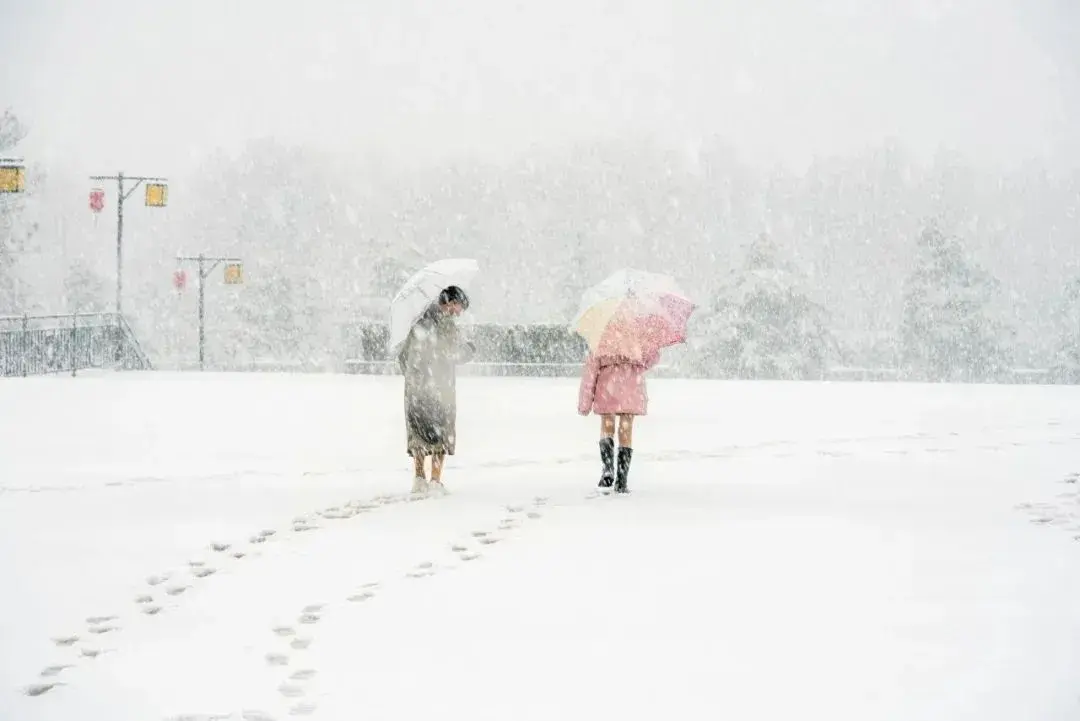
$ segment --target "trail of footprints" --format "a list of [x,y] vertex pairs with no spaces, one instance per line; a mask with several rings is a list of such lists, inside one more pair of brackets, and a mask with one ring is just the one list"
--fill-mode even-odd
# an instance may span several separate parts
[[[220,562],[212,565],[203,560],[190,560],[186,570],[152,575],[145,580],[146,591],[135,596],[133,601],[138,613],[151,617],[164,612],[170,602],[174,604],[199,581],[204,581],[219,572],[225,563],[242,561],[279,536],[277,529],[265,529],[247,538],[247,548],[242,549],[225,542],[213,542],[207,547]],[[42,670],[37,681],[24,687],[23,692],[30,696],[39,696],[65,683],[57,677],[80,662],[89,661],[112,651],[102,643],[123,629],[119,615],[87,616],[82,633],[57,636],[52,639],[55,646],[71,654],[67,662],[50,665]],[[1080,473],[1072,473],[1064,481],[1071,489],[1059,495],[1058,503],[1022,504],[1019,508],[1031,515],[1033,523],[1065,527],[1080,542]],[[409,494],[378,495],[368,500],[356,500],[314,512],[314,516],[327,521],[348,519],[390,505],[420,501],[428,497]],[[463,562],[475,561],[482,556],[479,549],[498,543],[502,537],[490,531],[474,531],[468,541],[451,544],[451,551]],[[497,531],[508,531],[520,525],[522,518],[537,519],[547,498],[537,497],[528,511],[524,506],[508,506],[510,515],[499,522]],[[321,526],[310,516],[300,516],[292,519],[291,530],[295,533],[306,533],[318,530]],[[406,578],[424,578],[438,573],[441,568],[427,561],[408,571]],[[376,586],[362,589],[349,597],[348,601],[362,601],[374,597]],[[296,636],[289,641],[292,650],[303,650],[310,642],[310,637]],[[585,496],[586,500],[610,496],[608,491],[593,490]],[[1003,450],[1003,443],[978,445],[981,450]],[[657,460],[669,460],[684,453],[656,453]],[[307,624],[318,622],[318,613],[307,612]],[[951,452],[953,448],[931,448],[927,452]],[[1054,445],[1066,443],[1065,439],[1053,439],[1048,442]],[[900,449],[885,452],[907,454],[910,450]],[[1080,440],[1080,432],[1070,436],[1073,442]],[[705,455],[728,456],[732,448],[722,453]],[[1023,442],[1011,442],[1013,446],[1031,445]],[[822,451],[822,455],[833,455],[837,452]],[[902,438],[919,438],[919,434]]]
[[[311,684],[319,672],[304,663],[306,651],[313,645],[315,628],[328,610],[327,604],[317,603],[304,606],[297,614],[295,624],[290,626],[275,626],[270,629],[270,635],[274,640],[273,648],[263,658],[270,667],[281,667],[281,675],[277,690],[289,705],[289,716],[307,716],[315,713],[318,704],[308,696]],[[525,505],[511,505],[506,507],[508,514],[500,520],[494,529],[472,530],[466,538],[449,544],[449,551],[461,562],[470,563],[483,557],[482,549],[505,540],[505,534],[522,526],[525,521],[541,519],[541,510],[548,502],[547,497],[535,497],[528,509]],[[374,600],[385,585],[377,581],[362,584],[339,602],[339,606],[356,606]],[[434,561],[422,561],[404,573],[403,580],[410,581],[429,577],[441,572],[458,568],[456,564],[441,564]],[[272,721],[271,717],[260,712],[259,718]]]
[[1019,504],[1017,508],[1029,515],[1032,523],[1062,528],[1071,534],[1073,539],[1080,542],[1080,472],[1074,472],[1067,475],[1061,482],[1068,487],[1057,495],[1057,500],[1053,502]]
[[[265,529],[247,538],[246,549],[235,548],[234,544],[217,541],[209,544],[208,549],[216,561],[212,563],[202,559],[189,560],[186,569],[151,575],[145,579],[145,591],[133,597],[134,612],[150,617],[156,616],[180,601],[183,594],[192,589],[197,582],[204,581],[219,572],[230,562],[235,563],[258,553],[263,546],[280,535],[277,529]],[[80,662],[89,661],[114,650],[105,646],[103,642],[122,630],[121,616],[114,614],[87,617],[82,632],[53,637],[52,643],[70,657],[65,662],[48,666],[40,672],[38,680],[25,686],[22,690],[27,696],[40,696],[65,683],[57,677],[68,669],[75,667]],[[344,520],[388,505],[424,499],[410,494],[378,495],[368,500],[356,500],[317,511],[313,515],[326,520]],[[291,521],[291,530],[295,533],[304,533],[318,530],[321,526],[310,516],[298,516]]]

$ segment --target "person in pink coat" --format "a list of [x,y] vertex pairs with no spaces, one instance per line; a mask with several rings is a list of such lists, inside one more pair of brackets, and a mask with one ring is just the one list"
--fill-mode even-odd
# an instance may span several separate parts
[[[616,493],[628,493],[627,481],[632,455],[632,437],[634,417],[646,415],[648,402],[645,375],[659,361],[659,355],[655,352],[639,361],[612,357],[599,357],[591,353],[587,357],[580,382],[578,412],[585,417],[591,412],[601,417],[600,453],[603,468],[599,487],[613,488]],[[616,417],[618,421],[618,436],[619,446],[616,466],[615,447]]]

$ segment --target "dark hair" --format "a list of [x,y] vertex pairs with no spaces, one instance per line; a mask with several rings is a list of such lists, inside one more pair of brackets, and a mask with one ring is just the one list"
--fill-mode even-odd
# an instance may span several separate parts
[[460,302],[464,309],[468,309],[469,305],[469,299],[466,293],[458,286],[452,285],[441,291],[438,301],[441,306],[453,302]]

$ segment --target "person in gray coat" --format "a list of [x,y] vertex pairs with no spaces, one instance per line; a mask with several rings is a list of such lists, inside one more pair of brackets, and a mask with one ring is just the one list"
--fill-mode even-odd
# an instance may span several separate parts
[[[456,448],[456,365],[470,361],[475,351],[473,344],[461,342],[455,318],[469,307],[469,298],[458,286],[450,286],[442,291],[436,301],[430,305],[411,330],[398,356],[399,365],[404,377],[404,402],[406,429],[406,452],[414,461],[413,493],[445,492],[442,475],[445,456],[454,455]],[[425,460],[430,457],[430,482],[425,472]]]

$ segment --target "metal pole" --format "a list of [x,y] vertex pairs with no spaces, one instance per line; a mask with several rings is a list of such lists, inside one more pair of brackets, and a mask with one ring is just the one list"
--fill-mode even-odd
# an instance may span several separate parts
[[205,370],[205,279],[221,262],[240,262],[232,258],[218,257],[207,257],[203,252],[196,256],[177,256],[177,263],[194,262],[198,263],[198,318],[199,350],[199,364],[200,370]]
[[119,329],[119,321],[122,310],[122,245],[123,223],[123,206],[125,198],[124,189],[124,177],[122,172],[119,172],[117,176],[118,187],[117,214],[117,237],[116,256],[117,274],[116,297],[116,306],[115,311],[117,315],[117,323]]
[[205,261],[204,256],[201,252],[198,258],[198,274],[199,278],[198,295],[198,312],[199,334],[199,359],[200,371],[204,370],[205,366],[205,314],[204,291],[204,265]]
[[123,223],[123,207],[125,198],[124,187],[124,177],[122,172],[118,172],[117,177],[118,188],[117,207],[117,233],[116,260],[115,343],[113,358],[114,363],[119,363],[122,357],[123,335],[121,320],[122,306],[122,245]]
[[77,344],[77,311],[72,314],[72,324],[71,347],[70,357],[71,361],[71,371],[72,377],[76,377],[77,365],[77,354],[76,350]]
[[26,377],[28,372],[30,344],[29,331],[29,316],[28,312],[24,312],[22,323],[22,355],[21,366],[22,376]]

